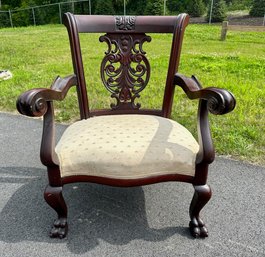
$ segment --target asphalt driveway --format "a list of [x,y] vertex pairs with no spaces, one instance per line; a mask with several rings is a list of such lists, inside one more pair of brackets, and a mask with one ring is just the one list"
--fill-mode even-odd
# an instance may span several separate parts
[[[209,230],[209,237],[205,239],[194,239],[189,235],[188,224],[189,220],[188,211],[190,201],[194,190],[191,185],[173,182],[132,188],[117,188],[92,184],[74,184],[65,186],[64,195],[69,207],[69,233],[67,238],[62,240],[48,238],[49,229],[56,213],[46,204],[43,198],[43,190],[47,183],[46,170],[39,160],[39,147],[41,138],[42,124],[41,119],[33,119],[11,114],[0,113],[0,242],[0,257],[59,256],[89,256],[98,257],[111,256],[115,257],[158,256],[207,256],[212,257],[223,256],[227,257],[238,256],[265,256],[265,168],[223,158],[218,157],[210,169],[208,182],[213,191],[213,197],[203,210],[202,214]],[[62,125],[57,125],[58,136],[62,133],[66,126]]]

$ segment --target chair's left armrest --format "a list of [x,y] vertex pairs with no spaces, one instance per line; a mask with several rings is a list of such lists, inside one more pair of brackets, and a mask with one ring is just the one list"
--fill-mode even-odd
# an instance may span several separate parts
[[63,78],[61,78],[58,76],[51,85],[50,89],[44,88],[37,88],[29,90],[20,95],[17,101],[17,109],[21,114],[33,117],[37,117],[41,116],[45,114],[47,110],[47,102],[55,100],[63,100],[65,97],[68,91],[72,86],[76,85],[76,75],[71,75]]
[[55,100],[63,100],[69,90],[72,86],[76,85],[76,75],[71,75],[63,78],[57,77],[51,85],[50,89],[44,88],[38,88],[27,91],[19,96],[17,103],[17,109],[21,114],[33,117],[37,117],[44,116],[43,123],[43,131],[41,145],[40,155],[42,163],[48,167],[52,167],[58,164],[57,156],[54,149],[55,149],[54,116],[53,106],[52,102]]
[[174,84],[179,86],[183,89],[187,96],[191,99],[202,99],[207,100],[207,106],[209,111],[214,114],[219,115],[225,114],[231,111],[235,108],[236,102],[235,98],[232,93],[224,89],[217,88],[213,87],[202,88],[199,82],[195,76],[189,78],[183,75],[177,73],[174,78]]

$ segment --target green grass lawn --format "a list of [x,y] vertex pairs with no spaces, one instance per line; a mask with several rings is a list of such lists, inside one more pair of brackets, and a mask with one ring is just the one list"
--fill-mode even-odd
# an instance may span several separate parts
[[[243,32],[229,31],[225,42],[219,41],[220,33],[220,26],[196,25],[189,25],[186,32],[179,71],[188,76],[195,74],[199,79],[204,87],[213,86],[225,88],[233,92],[237,100],[237,107],[232,113],[222,116],[211,115],[211,126],[216,150],[219,155],[229,155],[234,158],[241,159],[264,165],[265,137],[265,33]],[[19,94],[34,87],[48,87],[57,75],[64,76],[72,73],[72,67],[67,34],[65,28],[60,25],[47,25],[47,26],[7,29],[0,29],[0,69],[9,69],[13,74],[13,78],[6,81],[0,81],[0,110],[15,112],[15,103]],[[171,35],[153,35],[152,43],[146,43],[144,48],[148,54],[152,69],[150,82],[139,100],[143,107],[151,107],[160,108],[165,81],[169,54]],[[112,100],[102,84],[100,83],[99,66],[107,47],[105,43],[98,43],[98,34],[82,35],[81,42],[83,49],[86,78],[90,99],[90,108],[108,107]],[[173,111],[173,118],[183,124],[196,135],[196,115],[197,101],[188,100],[179,88],[176,93]],[[56,104],[56,113],[57,121],[67,121],[79,118],[76,95],[73,88],[64,102]]]

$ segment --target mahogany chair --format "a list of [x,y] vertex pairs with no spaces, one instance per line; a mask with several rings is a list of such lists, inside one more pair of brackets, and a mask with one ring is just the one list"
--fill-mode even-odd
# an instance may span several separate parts
[[[204,223],[199,214],[201,210],[211,197],[211,190],[207,183],[208,166],[214,159],[214,150],[208,120],[208,111],[214,114],[224,114],[233,110],[235,106],[235,100],[232,94],[226,90],[213,87],[203,88],[194,76],[190,78],[177,73],[184,31],[190,18],[185,14],[181,14],[176,17],[164,16],[102,16],[74,15],[70,13],[65,13],[63,20],[68,31],[73,64],[74,74],[63,78],[57,77],[50,89],[40,88],[30,90],[22,94],[17,100],[17,109],[22,114],[30,116],[44,116],[42,140],[40,154],[41,161],[47,167],[49,183],[44,192],[45,201],[57,212],[58,216],[53,225],[50,236],[62,238],[66,236],[68,228],[67,221],[67,207],[62,194],[63,185],[76,182],[90,182],[114,186],[125,187],[137,186],[168,181],[178,181],[193,184],[195,191],[190,206],[190,232],[195,237],[208,237],[208,232]],[[143,49],[143,43],[151,41],[151,37],[145,33],[172,33],[172,45],[164,91],[163,103],[160,109],[142,109],[138,101],[141,92],[148,84],[151,68],[146,53]],[[100,69],[102,84],[110,93],[113,102],[108,109],[90,110],[89,106],[80,44],[79,33],[92,33],[105,33],[99,37],[99,41],[107,43],[107,51],[102,54],[103,59],[100,66],[94,69]],[[77,92],[81,119],[70,125],[63,134],[56,146],[54,136],[54,116],[53,101],[64,99],[69,89],[75,85]],[[186,128],[177,122],[170,119],[173,101],[175,86],[181,87],[190,99],[198,99],[198,142]]]

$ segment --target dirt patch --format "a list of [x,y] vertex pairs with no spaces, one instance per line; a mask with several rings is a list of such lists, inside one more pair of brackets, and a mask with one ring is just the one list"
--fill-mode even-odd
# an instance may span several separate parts
[[[252,17],[248,15],[240,16],[235,16],[229,15],[226,20],[228,21],[230,25],[241,25],[258,26],[263,26],[263,22],[264,18],[262,17]],[[192,18],[190,19],[190,23],[208,23],[205,21],[205,17],[195,17],[197,18]],[[219,23],[214,23],[217,24]]]
[[258,26],[262,26],[263,24],[263,17],[252,17],[248,15],[244,16],[238,17],[229,16],[231,17],[228,16],[228,21],[230,25],[243,25]]

